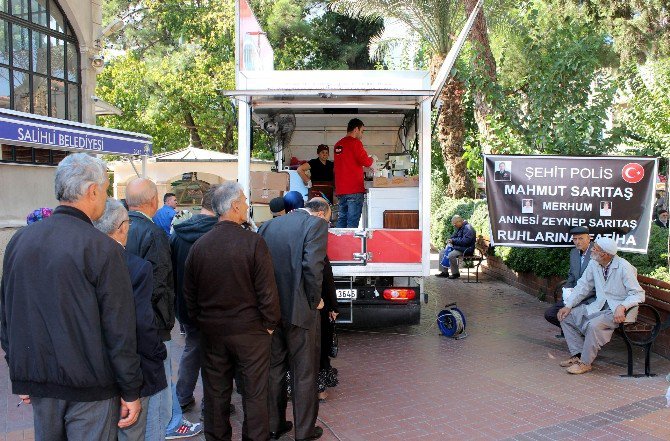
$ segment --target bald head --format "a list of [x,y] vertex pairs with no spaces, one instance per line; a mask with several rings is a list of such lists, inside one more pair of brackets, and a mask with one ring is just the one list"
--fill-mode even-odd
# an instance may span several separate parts
[[151,217],[154,215],[158,207],[158,194],[156,184],[147,178],[136,178],[129,182],[126,188],[126,201],[130,210],[134,210],[139,211]]
[[305,204],[305,208],[313,215],[321,218],[329,222],[331,215],[331,209],[329,203],[324,198],[318,197],[314,197]]

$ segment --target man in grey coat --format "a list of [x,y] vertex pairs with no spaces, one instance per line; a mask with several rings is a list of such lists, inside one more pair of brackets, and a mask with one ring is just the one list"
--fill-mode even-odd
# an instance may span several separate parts
[[[592,245],[588,227],[582,226],[571,228],[570,232],[573,236],[572,240],[576,247],[571,250],[569,258],[570,266],[568,277],[563,288],[574,288],[590,262]],[[545,319],[549,322],[560,328],[561,326],[557,316],[559,310],[565,306],[562,298],[545,311]],[[595,298],[595,291],[592,291],[590,295],[583,301],[588,304]]]
[[[637,313],[636,308],[626,314],[628,310],[644,302],[646,294],[637,281],[637,270],[626,260],[616,255],[617,251],[616,241],[602,237],[595,241],[592,251],[593,258],[571,295],[566,301],[566,306],[559,311],[558,315],[571,355],[569,359],[561,362],[561,366],[566,367],[569,374],[581,374],[592,370],[592,363],[601,347],[610,341],[614,330],[623,322],[635,322]],[[597,300],[588,305],[580,304],[595,287]]]
[[319,310],[324,306],[321,297],[324,262],[326,251],[330,210],[328,203],[323,198],[313,198],[302,208],[268,221],[260,228],[259,233],[266,240],[273,262],[276,281],[279,293],[282,322],[273,335],[271,353],[268,398],[271,438],[278,439],[294,427],[286,419],[285,375],[289,367],[292,373],[293,407],[296,440],[310,440],[320,438],[323,432],[322,428],[315,425],[318,412],[317,384],[319,343]]

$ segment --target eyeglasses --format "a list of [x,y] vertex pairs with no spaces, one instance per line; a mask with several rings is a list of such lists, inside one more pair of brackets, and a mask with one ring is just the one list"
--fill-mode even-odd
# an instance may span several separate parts
[[117,228],[118,229],[120,230],[124,223],[127,222],[128,222],[128,226],[131,226],[132,224],[132,220],[128,219],[127,219],[123,221],[122,221]]

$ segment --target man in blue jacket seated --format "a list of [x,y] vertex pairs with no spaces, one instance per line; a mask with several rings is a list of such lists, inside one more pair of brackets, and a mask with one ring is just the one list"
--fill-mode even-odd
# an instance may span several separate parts
[[456,230],[447,242],[447,249],[440,252],[439,261],[441,264],[445,252],[451,248],[447,255],[449,262],[449,266],[451,269],[451,275],[448,274],[448,269],[440,265],[441,273],[437,274],[438,277],[447,277],[450,279],[455,279],[460,277],[458,265],[458,257],[465,255],[471,255],[474,253],[476,238],[476,230],[465,220],[458,214],[453,216],[451,221]]
[[[136,317],[137,351],[139,356],[143,379],[142,387],[140,391],[140,399],[142,410],[136,423],[126,428],[119,429],[118,436],[119,441],[144,439],[146,431],[148,403],[149,397],[168,387],[163,362],[168,354],[153,319],[154,315],[151,300],[153,285],[153,273],[151,263],[132,254],[124,251],[133,291]],[[112,198],[108,198],[105,206],[105,210],[101,218],[94,222],[96,228],[116,241],[123,249],[127,243],[130,219],[127,211],[120,202]]]

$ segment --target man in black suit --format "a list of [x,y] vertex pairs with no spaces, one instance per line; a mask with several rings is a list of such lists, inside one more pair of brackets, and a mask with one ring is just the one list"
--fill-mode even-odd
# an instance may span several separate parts
[[[146,434],[148,405],[149,397],[166,388],[167,382],[163,363],[167,355],[167,351],[160,337],[158,329],[154,322],[154,315],[151,300],[153,284],[153,275],[151,263],[124,250],[133,292],[136,317],[137,351],[139,356],[143,379],[142,387],[140,391],[140,399],[142,410],[136,423],[129,427],[119,429],[118,436],[118,441],[144,439]],[[127,241],[130,221],[128,213],[124,206],[119,201],[108,197],[103,215],[94,224],[96,228],[116,241],[120,246],[125,248]]]
[[500,161],[498,165],[498,170],[495,171],[494,178],[495,181],[509,181],[511,180],[511,176],[510,172],[506,170],[506,165],[504,161]]
[[667,210],[663,209],[662,209],[658,211],[657,217],[654,223],[660,227],[663,228],[668,229],[668,214]]
[[272,342],[268,396],[271,438],[277,439],[291,430],[293,425],[286,420],[287,401],[285,391],[285,374],[290,368],[292,376],[292,395],[296,440],[311,440],[320,438],[323,433],[322,427],[315,426],[318,412],[317,386],[319,338],[319,310],[324,306],[321,297],[324,263],[326,252],[330,207],[323,198],[314,198],[301,208],[267,222],[258,230],[266,242],[273,260],[275,276],[279,293],[282,322],[273,335]]
[[[588,227],[583,226],[579,226],[569,230],[573,237],[573,241],[575,248],[571,250],[570,257],[570,267],[567,281],[564,285],[565,288],[574,288],[590,262],[592,245]],[[560,327],[560,323],[557,317],[558,311],[565,306],[562,298],[545,311],[545,319],[556,326]],[[595,296],[595,292],[592,292],[592,296],[583,301],[588,304],[593,300],[593,296]]]

